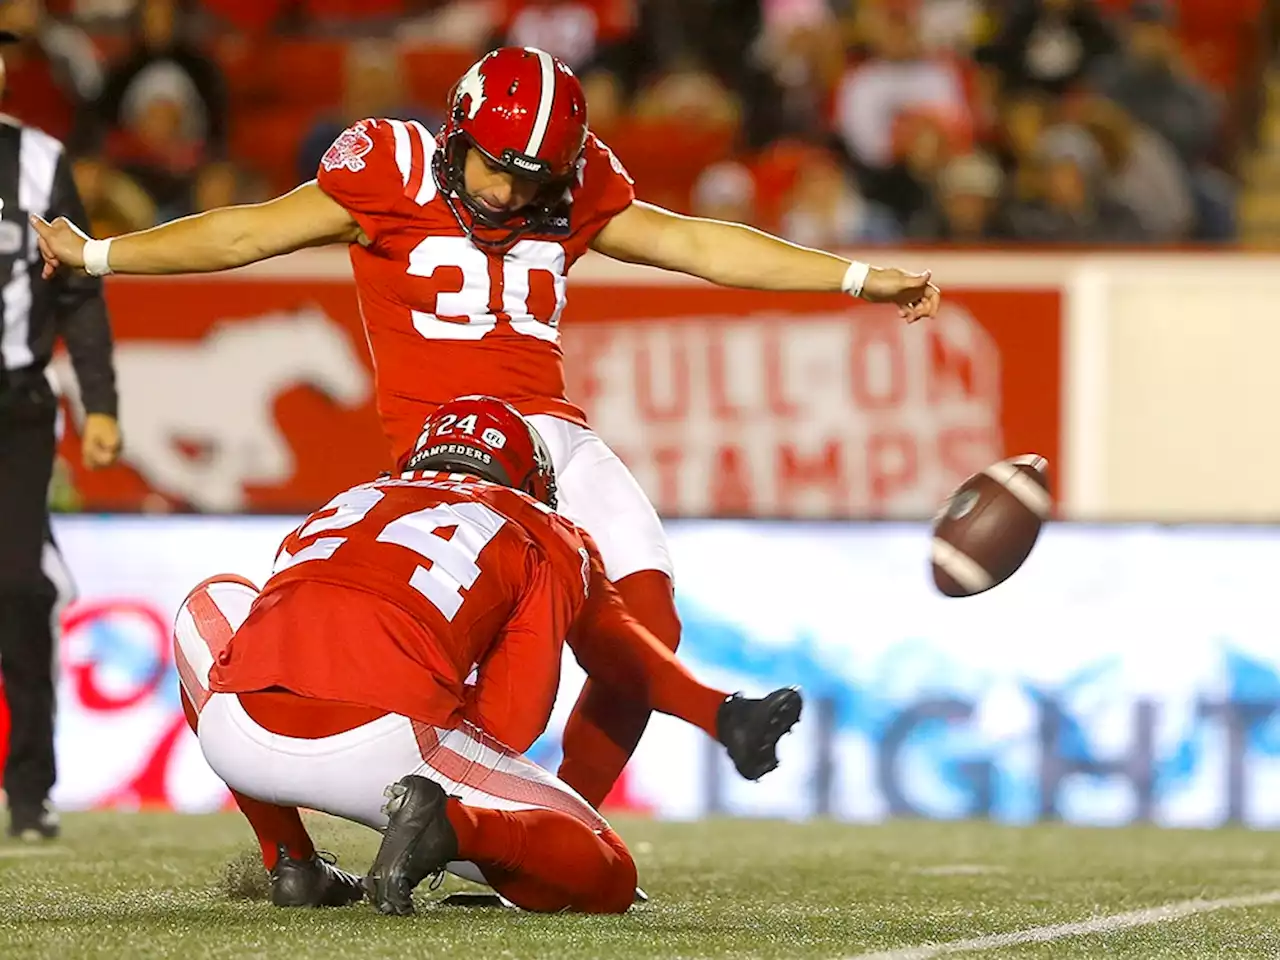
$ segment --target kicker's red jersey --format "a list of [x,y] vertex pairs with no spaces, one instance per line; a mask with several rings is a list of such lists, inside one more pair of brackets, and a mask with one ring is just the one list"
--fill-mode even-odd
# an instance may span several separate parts
[[318,186],[354,216],[370,243],[350,245],[350,253],[362,316],[375,366],[379,412],[396,461],[410,450],[424,420],[435,406],[459,395],[486,394],[507,400],[524,414],[547,413],[585,425],[585,414],[566,397],[558,321],[566,303],[566,274],[606,223],[634,201],[634,183],[611,151],[590,133],[566,217],[552,223],[553,233],[531,234],[515,242],[503,255],[485,251],[468,239],[438,187],[431,168],[438,141],[419,122],[369,118],[352,125],[329,149],[318,168]]
[[[486,696],[501,698],[500,716],[510,715],[513,685],[529,720],[520,724],[541,733],[555,701],[563,641],[586,601],[591,554],[577,527],[535,501],[507,487],[430,471],[376,481],[348,489],[306,520],[281,545],[272,575],[250,614],[210,673],[210,691],[247,692],[279,687],[312,698],[360,704],[443,726],[451,725]],[[322,609],[303,609],[291,602],[285,627],[258,628],[300,583],[343,588],[308,592]],[[498,648],[519,675],[504,667],[487,677],[486,664]],[[468,690],[465,680],[477,668],[482,682]],[[483,689],[488,682],[504,689]]]

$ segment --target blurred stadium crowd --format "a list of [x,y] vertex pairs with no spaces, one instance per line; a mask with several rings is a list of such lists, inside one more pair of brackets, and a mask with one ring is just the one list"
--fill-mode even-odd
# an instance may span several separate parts
[[592,126],[631,169],[643,198],[680,210],[752,223],[802,243],[831,247],[910,241],[972,243],[1179,243],[1235,239],[1239,160],[1259,122],[1263,71],[1275,38],[1262,0],[672,0],[22,0],[0,4],[0,26],[26,38],[8,51],[5,110],[68,141],[96,236],[105,236],[230,202],[267,198],[313,176],[320,154],[348,122],[370,115],[408,116],[436,125],[449,87],[481,51],[500,43],[540,46],[565,59],[585,81]]

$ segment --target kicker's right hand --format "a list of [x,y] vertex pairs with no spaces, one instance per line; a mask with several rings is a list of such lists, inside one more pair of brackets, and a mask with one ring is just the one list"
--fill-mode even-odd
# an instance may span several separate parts
[[49,280],[62,266],[83,271],[84,265],[84,247],[89,237],[63,216],[50,223],[38,216],[32,214],[30,221],[38,236],[38,244],[44,263],[42,277]]

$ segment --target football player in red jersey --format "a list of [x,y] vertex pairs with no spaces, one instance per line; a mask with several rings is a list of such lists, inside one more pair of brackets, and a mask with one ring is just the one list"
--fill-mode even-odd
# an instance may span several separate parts
[[[681,216],[637,200],[631,179],[612,152],[589,131],[582,87],[567,66],[541,50],[504,47],[481,58],[455,85],[445,126],[435,137],[413,120],[369,119],[355,124],[337,139],[319,165],[317,179],[267,203],[224,208],[109,240],[90,240],[71,223],[33,220],[48,275],[62,266],[94,273],[175,274],[225,270],[311,246],[346,242],[376,372],[378,407],[395,462],[411,449],[419,426],[434,407],[455,396],[477,393],[499,396],[530,417],[550,448],[561,488],[561,511],[596,539],[609,576],[636,617],[672,651],[679,645],[680,623],[673,598],[673,567],[659,518],[638,484],[566,394],[557,323],[565,303],[567,271],[589,248],[622,261],[644,263],[729,286],[784,291],[841,291],[873,301],[895,303],[907,321],[935,314],[940,294],[927,275],[875,267],[783,241],[743,225]],[[649,712],[638,699],[590,682],[568,724],[560,776],[596,806],[604,799],[641,737]]]
[[[665,646],[627,614],[588,534],[556,514],[556,476],[540,436],[514,408],[494,398],[468,397],[446,403],[427,421],[404,473],[348,489],[302,523],[280,546],[272,575],[261,592],[237,576],[215,577],[194,589],[179,611],[173,635],[185,707],[209,764],[231,788],[259,838],[278,906],[341,905],[367,894],[384,913],[411,913],[411,890],[427,876],[461,860],[474,865],[497,892],[519,907],[540,911],[623,912],[635,897],[636,868],[624,844],[581,795],[521,755],[547,727],[557,691],[563,643],[567,643],[589,676],[638,693],[647,706],[680,717],[721,741],[741,774],[755,780],[777,766],[776,741],[799,720],[802,699],[790,688],[755,701],[700,685]],[[317,857],[296,808],[321,810],[383,831],[383,842],[364,883]]]

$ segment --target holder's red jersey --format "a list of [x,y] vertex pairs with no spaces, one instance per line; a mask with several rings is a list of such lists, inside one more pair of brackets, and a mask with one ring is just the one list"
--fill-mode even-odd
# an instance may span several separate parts
[[[466,699],[465,680],[501,644],[520,652],[520,695],[548,716],[558,687],[560,658],[565,636],[586,600],[590,555],[577,528],[542,505],[507,487],[439,473],[416,473],[360,485],[337,496],[284,539],[273,572],[249,616],[211,672],[210,691],[244,692],[281,687],[305,696],[360,704],[446,726],[462,715]],[[291,610],[289,629],[256,629],[255,618],[265,619],[293,585],[302,582],[345,588],[324,592],[324,610]]]
[[419,122],[368,118],[347,129],[328,150],[318,167],[318,186],[355,217],[370,244],[351,244],[350,253],[361,311],[376,371],[378,409],[396,461],[410,449],[425,418],[435,406],[460,395],[485,394],[505,399],[525,414],[548,413],[586,425],[584,412],[566,398],[558,321],[566,303],[566,274],[606,223],[635,199],[633,182],[610,149],[589,133],[577,185],[571,190],[567,216],[551,224],[552,233],[527,235],[501,254],[486,251],[469,241],[440,190],[432,170],[437,141]]

